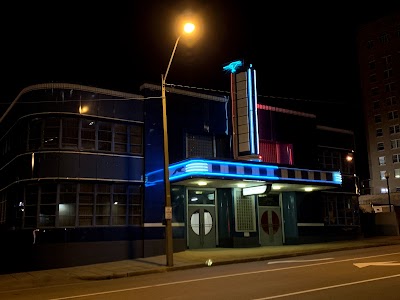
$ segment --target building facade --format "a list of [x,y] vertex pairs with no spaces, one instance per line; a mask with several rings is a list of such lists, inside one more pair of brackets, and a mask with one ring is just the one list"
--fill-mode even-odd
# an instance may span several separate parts
[[[378,196],[374,199],[380,203],[387,203],[388,185],[393,196],[393,200],[400,204],[397,193],[400,192],[400,123],[399,118],[400,100],[399,96],[400,64],[400,12],[391,15],[361,26],[358,33],[358,54],[363,108],[366,132],[370,182],[363,184],[369,190],[365,193]],[[385,176],[385,173],[388,177],[388,183]]]
[[[163,133],[161,87],[144,83],[138,95],[78,85],[53,83],[26,87],[15,99],[0,120],[1,138],[0,233],[2,237],[1,255],[6,271],[53,268],[165,254],[165,202]],[[174,251],[215,247],[252,247],[280,245],[351,238],[360,232],[354,186],[343,185],[347,168],[331,153],[344,146],[319,142],[320,131],[325,131],[323,136],[336,131],[329,128],[319,128],[315,115],[257,102],[254,70],[250,69],[238,74],[237,88],[241,93],[234,110],[230,97],[167,87],[167,103],[173,239]],[[340,153],[349,153],[348,148]]]

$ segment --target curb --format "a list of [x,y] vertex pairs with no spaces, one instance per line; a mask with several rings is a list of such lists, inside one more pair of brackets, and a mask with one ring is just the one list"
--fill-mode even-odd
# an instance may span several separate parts
[[[341,251],[357,249],[377,247],[383,246],[398,245],[400,242],[385,242],[374,244],[347,246],[336,248],[311,250],[302,252],[298,252],[272,255],[258,256],[217,261],[213,261],[213,266],[225,265],[232,264],[243,263],[276,259],[309,255],[327,253],[337,251]],[[115,279],[121,278],[138,276],[151,274],[158,273],[164,273],[173,271],[200,268],[207,267],[206,263],[190,263],[181,266],[163,267],[159,267],[151,269],[145,270],[136,271],[132,271],[125,273],[116,273],[101,275],[97,275],[75,276],[73,278],[82,280],[91,281],[95,281]]]

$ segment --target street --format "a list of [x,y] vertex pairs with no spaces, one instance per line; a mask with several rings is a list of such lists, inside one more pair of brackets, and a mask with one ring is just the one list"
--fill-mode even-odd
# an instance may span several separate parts
[[397,289],[400,283],[400,245],[332,252],[314,255],[300,256],[277,260],[272,260],[207,267],[201,268],[101,281],[88,281],[60,286],[53,286],[16,290],[0,291],[0,299],[89,299],[231,299],[342,299],[399,299],[399,293]]

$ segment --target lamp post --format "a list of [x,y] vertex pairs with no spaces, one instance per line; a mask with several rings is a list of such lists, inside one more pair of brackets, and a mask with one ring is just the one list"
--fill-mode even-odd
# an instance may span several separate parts
[[[163,143],[164,165],[164,178],[165,200],[165,222],[166,262],[166,266],[173,266],[173,243],[172,220],[172,209],[170,189],[169,170],[169,161],[168,138],[167,122],[166,101],[166,80],[169,70],[181,36],[178,36],[173,49],[168,65],[167,69],[165,73],[161,75],[162,105],[163,129]],[[184,26],[184,32],[189,33],[193,32],[195,26],[191,23],[186,23]]]
[[390,174],[387,172],[385,172],[385,175],[387,186],[388,199],[389,209],[390,213],[392,211],[391,206],[390,192],[389,185],[389,180]]

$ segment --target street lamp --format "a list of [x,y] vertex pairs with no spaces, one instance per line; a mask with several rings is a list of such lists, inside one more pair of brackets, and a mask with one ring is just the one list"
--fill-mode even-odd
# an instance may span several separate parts
[[[161,74],[162,86],[161,84],[162,96],[163,129],[164,163],[164,177],[165,199],[165,231],[166,253],[166,262],[167,266],[173,266],[173,243],[172,220],[172,209],[170,189],[169,170],[169,161],[168,138],[167,123],[166,100],[166,80],[172,61],[180,39],[182,35],[179,35],[175,43],[168,65],[165,75]],[[186,23],[183,28],[185,33],[191,33],[195,28],[194,24],[190,23]]]
[[385,172],[385,176],[387,184],[388,201],[390,213],[392,211],[391,206],[390,192],[389,187],[389,178],[390,174],[387,172]]

